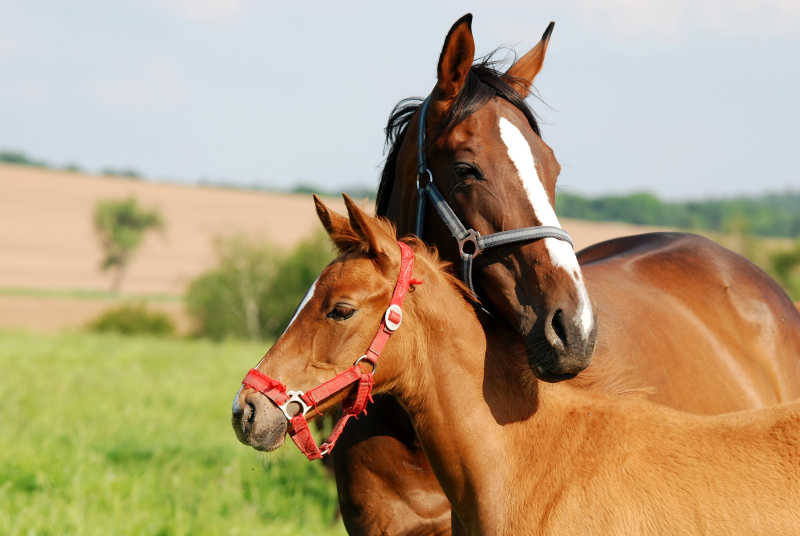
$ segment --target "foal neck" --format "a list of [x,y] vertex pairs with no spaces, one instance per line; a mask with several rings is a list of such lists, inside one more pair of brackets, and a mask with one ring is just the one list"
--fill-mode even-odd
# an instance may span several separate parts
[[[583,448],[587,443],[583,417],[587,412],[575,408],[592,407],[593,418],[607,419],[605,410],[590,405],[597,399],[565,384],[550,384],[538,381],[533,374],[517,337],[505,326],[488,317],[478,318],[474,310],[460,297],[432,291],[420,303],[434,304],[426,311],[417,310],[415,321],[425,333],[414,349],[416,356],[405,377],[396,383],[394,391],[407,410],[439,481],[463,524],[479,531],[511,526],[515,522],[511,513],[525,504],[525,498],[540,494],[530,484],[544,484],[545,495],[569,476],[570,468],[563,455]],[[574,418],[571,434],[563,435],[565,421]]]

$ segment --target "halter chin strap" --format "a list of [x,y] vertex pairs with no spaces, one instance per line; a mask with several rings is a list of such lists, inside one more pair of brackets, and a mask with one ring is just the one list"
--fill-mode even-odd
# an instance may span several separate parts
[[[243,379],[242,384],[264,394],[281,410],[291,425],[290,436],[299,449],[309,460],[318,459],[331,451],[342,432],[348,420],[366,411],[367,404],[372,401],[373,376],[382,350],[392,334],[398,329],[402,322],[403,316],[402,304],[411,284],[422,284],[419,280],[412,279],[414,256],[413,250],[406,243],[398,242],[401,252],[401,263],[399,275],[388,307],[383,316],[378,330],[365,353],[357,359],[352,366],[325,382],[305,392],[287,390],[286,385],[252,368]],[[343,414],[337,422],[327,440],[318,447],[311,433],[305,416],[312,408],[316,408],[321,402],[350,387],[353,383],[358,385],[343,403]],[[289,406],[293,402],[301,408],[296,415],[289,414]],[[372,369],[368,372],[362,372],[359,364],[363,361],[369,362]]]
[[509,244],[528,242],[546,238],[555,238],[566,242],[575,247],[569,233],[558,227],[548,226],[534,226],[499,232],[483,236],[474,229],[465,227],[440,192],[433,179],[432,173],[427,164],[425,152],[426,120],[431,98],[430,94],[422,104],[420,113],[417,139],[418,145],[417,158],[418,162],[416,183],[418,198],[417,202],[416,235],[422,238],[423,233],[426,202],[428,198],[443,222],[457,242],[462,263],[462,279],[469,287],[471,291],[475,293],[472,280],[472,269],[473,259],[483,250]]

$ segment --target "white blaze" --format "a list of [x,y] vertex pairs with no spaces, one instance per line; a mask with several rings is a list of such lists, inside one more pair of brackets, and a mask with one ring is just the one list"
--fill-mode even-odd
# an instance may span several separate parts
[[[297,308],[294,314],[285,328],[282,332],[281,336],[286,332],[313,296],[319,277],[312,284],[304,296]],[[233,399],[232,409],[234,413],[239,411],[239,397],[242,387],[241,387]],[[263,357],[256,366],[257,369],[263,361]]]
[[298,316],[303,309],[307,304],[313,296],[319,278],[317,278],[312,284],[304,296],[286,327],[283,331],[281,335],[286,332]]
[[[516,168],[533,209],[534,213],[541,224],[546,226],[561,227],[537,171],[532,150],[524,135],[508,119],[501,117],[499,124],[501,137],[507,148],[509,157]],[[578,295],[578,317],[581,329],[585,335],[589,333],[593,326],[593,320],[591,303],[582,278],[582,273],[573,249],[567,242],[554,238],[545,238],[544,242],[553,266],[562,268],[569,274],[575,285]]]

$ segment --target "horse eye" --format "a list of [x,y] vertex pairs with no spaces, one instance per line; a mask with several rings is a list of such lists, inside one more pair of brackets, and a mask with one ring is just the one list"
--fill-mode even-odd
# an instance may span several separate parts
[[344,304],[336,304],[334,307],[327,315],[328,318],[332,318],[335,320],[345,320],[350,318],[356,311],[356,309],[348,305]]
[[459,163],[455,165],[455,174],[457,178],[461,181],[463,181],[471,178],[477,180],[484,180],[480,170],[475,166],[471,164],[463,163]]

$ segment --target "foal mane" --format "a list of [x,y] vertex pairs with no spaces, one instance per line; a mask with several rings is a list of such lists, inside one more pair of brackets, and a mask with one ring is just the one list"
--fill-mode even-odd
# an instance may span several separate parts
[[[446,283],[456,288],[468,302],[474,305],[479,305],[479,300],[462,280],[455,276],[452,263],[448,261],[442,260],[435,245],[429,245],[414,235],[408,235],[398,240],[408,245],[413,249],[416,259],[427,263],[431,269],[445,279]],[[346,256],[370,256],[369,246],[365,240],[349,227],[342,229],[338,229],[330,234],[332,240],[340,254]],[[390,236],[396,236],[396,228],[394,224],[384,217],[378,216],[375,223]]]
[[[540,136],[539,126],[533,112],[526,102],[524,97],[517,93],[505,78],[505,74],[497,69],[498,61],[494,60],[495,50],[472,65],[462,89],[441,127],[441,132],[445,132],[452,128],[493,98],[498,97],[509,102],[524,114],[534,132]],[[390,147],[382,172],[376,199],[376,214],[381,217],[386,215],[391,194],[395,180],[395,172],[399,150],[407,133],[409,122],[420,107],[423,99],[414,97],[402,100],[395,106],[390,115],[385,128],[385,144]]]

